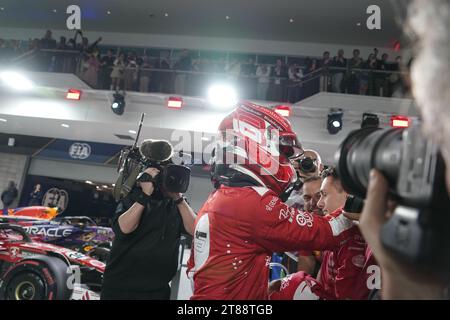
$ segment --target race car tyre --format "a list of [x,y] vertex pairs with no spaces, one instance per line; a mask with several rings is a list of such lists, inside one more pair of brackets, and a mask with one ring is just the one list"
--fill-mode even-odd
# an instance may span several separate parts
[[0,300],[68,300],[73,292],[68,287],[68,280],[71,273],[67,273],[68,267],[64,261],[56,257],[43,256],[39,255],[29,259],[21,261],[8,269],[2,277],[3,281],[0,287]]
[[12,278],[6,290],[6,300],[42,300],[46,299],[46,286],[42,278],[33,272],[23,272],[18,274]]

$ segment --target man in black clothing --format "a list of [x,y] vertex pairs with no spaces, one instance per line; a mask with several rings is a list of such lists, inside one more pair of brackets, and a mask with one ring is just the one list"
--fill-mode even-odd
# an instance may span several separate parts
[[343,48],[338,50],[338,55],[333,58],[332,66],[341,69],[338,69],[334,70],[332,85],[333,92],[343,93],[345,92],[345,88],[344,77],[346,72],[347,71],[343,69],[347,67],[347,60],[344,56],[344,52]]
[[[170,288],[168,284],[177,272],[180,240],[181,232],[192,234],[194,229],[195,215],[193,211],[184,199],[181,194],[163,192],[153,186],[153,182],[141,182],[133,188],[132,192],[118,204],[115,218],[113,222],[113,230],[115,234],[110,256],[105,270],[101,298],[108,300],[126,299],[147,300],[162,300],[170,298]],[[143,173],[150,176],[150,181],[160,172],[154,168],[149,168]]]
[[5,189],[1,195],[1,200],[3,203],[3,209],[8,209],[17,197],[18,195],[18,191],[15,185],[14,181],[10,181],[8,185],[8,187],[6,190]]
[[108,49],[107,54],[101,58],[101,61],[99,75],[99,82],[101,86],[102,89],[106,90],[110,88],[111,84],[111,77],[110,77],[114,63],[114,62],[116,58],[114,55],[114,51],[112,49]]

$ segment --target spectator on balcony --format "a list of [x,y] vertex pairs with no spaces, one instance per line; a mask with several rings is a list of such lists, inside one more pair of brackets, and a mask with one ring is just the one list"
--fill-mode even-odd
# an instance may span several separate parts
[[269,87],[271,70],[269,66],[265,64],[259,64],[257,68],[256,73],[257,79],[258,77],[257,88],[257,94],[256,96],[258,100],[267,100],[267,94]]
[[173,81],[174,77],[172,72],[170,72],[171,66],[169,59],[169,53],[164,51],[160,56],[157,67],[162,71],[157,72],[153,78],[155,80],[153,86],[155,92],[172,93],[173,91]]
[[185,49],[181,53],[179,58],[177,62],[175,63],[174,68],[177,72],[175,79],[175,93],[182,95],[186,94],[186,88],[187,74],[186,72],[191,70],[192,63],[189,51]]
[[289,82],[288,87],[288,100],[290,103],[294,103],[300,100],[301,88],[301,83],[303,76],[303,72],[299,65],[295,63],[290,66],[290,67],[288,71]]
[[99,51],[95,50],[92,54],[91,53],[85,62],[85,66],[83,76],[82,74],[82,79],[87,83],[93,88],[97,88],[98,84],[98,74],[100,66],[100,63],[98,55],[99,55]]
[[375,78],[376,95],[379,96],[387,96],[388,92],[388,81],[390,74],[385,71],[389,71],[390,67],[388,60],[388,55],[389,54],[385,53],[381,56],[381,60],[378,61],[377,68],[380,71],[376,73]]
[[347,67],[347,60],[344,56],[344,50],[339,48],[337,56],[336,55],[333,59],[332,66],[336,68],[340,68],[333,71],[333,75],[332,86],[333,92],[344,93],[345,91],[345,85],[344,81],[345,69],[342,69]]
[[320,66],[322,69],[322,74],[320,80],[320,91],[330,91],[331,87],[331,77],[328,69],[332,64],[332,60],[330,57],[330,52],[326,50],[323,54],[322,59],[320,62]]
[[60,41],[57,45],[57,48],[55,49],[60,50],[68,50],[69,48],[67,44],[66,37],[62,36],[60,37]]
[[253,59],[249,58],[246,63],[242,64],[241,71],[241,82],[243,86],[244,92],[244,93],[243,97],[248,98],[254,98],[256,95],[256,66]]
[[99,84],[100,88],[106,90],[110,88],[111,84],[111,75],[114,65],[115,58],[113,49],[108,49],[106,55],[102,57],[100,61],[99,80]]
[[402,58],[401,56],[397,56],[395,60],[395,63],[393,63],[391,69],[394,72],[389,76],[388,91],[388,96],[393,96],[397,91],[397,95],[402,91],[401,86],[402,88],[403,83],[401,74]]
[[373,54],[376,61],[380,60],[379,59],[378,56],[379,50],[376,48],[373,49]]
[[354,49],[353,52],[353,56],[348,62],[349,71],[347,83],[348,83],[348,93],[353,94],[359,94],[360,92],[360,85],[361,71],[355,70],[353,69],[361,69],[363,66],[363,61],[361,57],[360,59],[360,50],[358,49]]
[[110,90],[120,90],[120,87],[123,80],[125,68],[126,67],[125,62],[125,57],[124,53],[120,53],[118,57],[115,59],[113,68],[110,76],[112,81]]
[[288,71],[286,67],[281,59],[277,59],[276,64],[273,68],[271,74],[272,80],[270,92],[271,92],[270,96],[270,100],[277,101],[281,102],[286,100],[286,96],[285,92],[288,75]]
[[376,70],[377,66],[377,61],[374,53],[370,53],[367,60],[363,63],[362,68],[368,71],[365,71],[361,72],[360,85],[360,94],[363,95],[374,95],[375,90],[374,83],[374,76],[373,71]]
[[151,69],[155,66],[153,66],[149,57],[146,53],[142,58],[142,62],[140,66],[139,79],[139,91],[142,92],[149,92],[150,87],[150,83],[152,72],[147,69]]
[[135,89],[135,85],[137,82],[138,77],[137,76],[138,72],[138,68],[136,52],[133,51],[128,53],[127,58],[125,62],[126,68],[125,66],[124,79],[124,88],[125,90],[134,91]]
[[47,30],[43,38],[41,39],[40,44],[40,48],[43,49],[54,49],[57,47],[57,43],[55,39],[52,38],[52,34],[51,30]]

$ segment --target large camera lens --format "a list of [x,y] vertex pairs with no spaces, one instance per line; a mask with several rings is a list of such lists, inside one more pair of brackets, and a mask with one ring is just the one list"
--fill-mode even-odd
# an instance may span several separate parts
[[310,173],[315,171],[316,169],[316,167],[313,159],[309,157],[305,157],[299,161],[299,169],[304,172],[306,173]]
[[384,130],[370,127],[354,131],[345,139],[339,148],[335,156],[338,173],[341,177],[343,188],[350,194],[355,195],[365,199],[369,180],[370,169],[376,168],[382,172],[387,178],[392,189],[394,189],[400,170],[402,146],[402,135],[403,129],[396,129]]

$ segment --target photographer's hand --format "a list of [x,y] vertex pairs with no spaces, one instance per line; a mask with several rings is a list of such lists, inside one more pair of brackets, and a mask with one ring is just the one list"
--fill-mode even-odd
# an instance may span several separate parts
[[[152,182],[140,182],[139,184],[142,190],[145,194],[149,196],[153,193],[154,189],[154,186]],[[154,178],[158,175],[160,171],[158,169],[154,168],[147,168],[144,172],[148,174],[153,178]]]
[[391,202],[388,197],[388,183],[385,177],[377,170],[372,170],[365,204],[360,219],[359,227],[365,239],[372,251],[378,263],[381,268],[382,280],[381,286],[383,299],[418,299],[433,296],[439,297],[442,292],[442,288],[432,280],[433,275],[418,271],[415,267],[401,260],[397,255],[385,248],[381,241],[380,234],[382,227],[392,214],[395,208],[395,203]]
[[[141,217],[143,213],[145,208],[141,203],[135,202],[131,207],[118,218],[119,227],[124,234],[128,234],[136,230],[139,225]],[[148,197],[152,194],[154,190],[154,186],[152,182],[139,182],[139,185],[143,193],[145,193]],[[155,168],[149,168],[144,171],[154,178],[160,172]]]
[[[191,235],[193,236],[195,227],[195,222],[196,216],[194,212],[187,202],[184,200],[180,202],[177,204],[179,211],[182,218],[184,227],[186,231],[187,232]],[[167,195],[175,201],[176,201],[183,197],[184,196],[180,193],[167,192]]]

